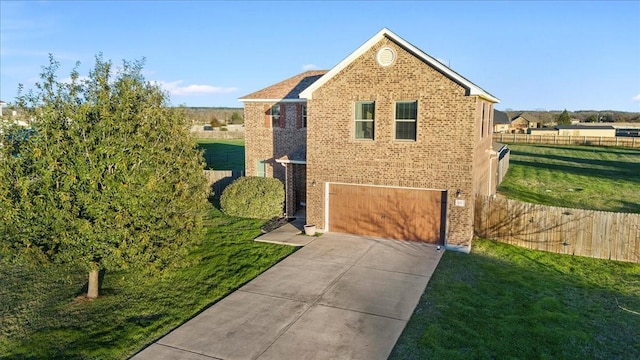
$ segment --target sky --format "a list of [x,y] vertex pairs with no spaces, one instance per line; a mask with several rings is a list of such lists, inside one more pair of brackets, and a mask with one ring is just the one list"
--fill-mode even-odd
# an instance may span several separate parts
[[146,80],[157,82],[169,93],[171,105],[215,107],[243,107],[238,98],[310,69],[330,69],[385,27],[423,51],[447,64],[454,70],[501,100],[496,108],[504,110],[599,110],[640,111],[640,1],[531,1],[248,1],[24,1],[0,0],[0,99],[10,103],[15,101],[19,84],[32,89],[50,53],[60,64],[59,79],[67,79],[76,62],[80,61],[79,73],[86,75],[93,65],[98,54],[117,65],[124,61],[145,60],[144,73]]

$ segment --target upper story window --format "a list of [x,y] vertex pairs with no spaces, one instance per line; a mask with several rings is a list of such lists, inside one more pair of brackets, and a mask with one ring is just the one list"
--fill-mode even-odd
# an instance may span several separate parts
[[371,101],[365,102],[355,102],[355,139],[368,139],[373,140],[374,138],[375,106],[375,102]]
[[395,129],[395,140],[416,140],[417,118],[417,101],[405,101],[401,102],[396,102]]
[[302,105],[301,114],[301,122],[302,128],[306,128],[307,126],[307,105],[305,104]]
[[484,138],[485,134],[485,119],[486,113],[485,108],[485,104],[486,103],[482,102],[481,122],[481,138]]
[[275,128],[280,127],[280,119],[281,113],[279,104],[274,104],[276,105],[271,106],[270,112],[271,118],[271,122],[272,128]]

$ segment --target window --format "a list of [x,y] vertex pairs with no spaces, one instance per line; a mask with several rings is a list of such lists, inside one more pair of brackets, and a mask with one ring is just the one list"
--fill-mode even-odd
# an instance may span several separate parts
[[417,101],[413,101],[409,102],[396,102],[396,113],[395,120],[396,140],[416,140],[417,109]]
[[275,128],[280,127],[280,116],[281,116],[280,112],[280,108],[279,104],[278,104],[271,106],[270,116],[271,114],[271,122],[272,128]]
[[355,139],[367,139],[374,140],[375,102],[356,102],[355,107]]
[[482,105],[481,122],[481,137],[482,139],[485,135],[485,104],[483,101]]
[[262,160],[258,160],[257,162],[256,169],[256,176],[259,177],[266,177],[266,161]]
[[307,105],[303,103],[301,111],[301,116],[302,120],[301,125],[302,128],[306,128],[307,126]]

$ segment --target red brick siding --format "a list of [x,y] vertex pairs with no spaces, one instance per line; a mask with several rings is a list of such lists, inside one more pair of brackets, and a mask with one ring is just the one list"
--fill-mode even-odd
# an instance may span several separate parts
[[[465,90],[388,39],[383,39],[315,92],[308,102],[307,187],[307,221],[324,229],[324,210],[325,182],[336,182],[426,188],[448,190],[448,211],[447,240],[449,244],[469,245],[473,234],[473,199],[479,185],[483,166],[485,144],[490,144],[490,136],[479,142],[479,99],[465,96]],[[395,141],[395,101],[418,100],[417,142]],[[354,101],[375,100],[375,141],[354,140]],[[384,45],[394,48],[398,56],[393,66],[381,67],[376,60],[377,50]],[[455,193],[460,188],[466,207],[454,207]]]
[[266,168],[267,176],[277,178],[285,182],[285,168],[281,164],[275,163],[275,159],[282,157],[306,144],[306,129],[296,129],[296,103],[281,103],[281,127],[271,128],[271,123],[269,118],[269,127],[265,127],[267,120],[263,120],[265,109],[269,109],[274,103],[247,102],[244,109],[245,125],[245,166],[247,176],[256,176],[256,164],[258,160],[267,160],[268,164]]

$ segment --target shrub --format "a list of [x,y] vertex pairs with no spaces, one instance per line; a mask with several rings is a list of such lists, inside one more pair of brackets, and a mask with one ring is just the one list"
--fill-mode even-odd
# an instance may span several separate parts
[[235,181],[224,190],[221,197],[220,202],[222,210],[228,215],[249,218],[268,219],[283,215],[284,197],[284,186],[280,180],[272,178],[254,177],[241,177]]
[[226,126],[222,126],[221,128],[220,126],[220,131],[228,131],[228,128]]
[[211,127],[215,128],[216,127],[220,127],[222,124],[217,118],[215,115],[211,115],[209,123]]

